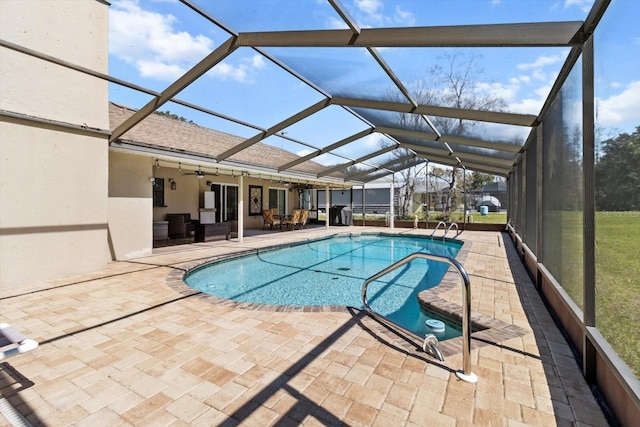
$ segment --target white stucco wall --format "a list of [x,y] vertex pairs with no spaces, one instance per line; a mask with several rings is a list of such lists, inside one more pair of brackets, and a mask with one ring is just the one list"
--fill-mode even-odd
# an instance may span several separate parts
[[150,255],[152,251],[152,186],[149,180],[152,163],[152,159],[147,157],[111,151],[109,155],[109,237],[113,258],[121,260]]
[[[39,124],[31,119],[62,122],[75,126],[108,130],[108,92],[106,82],[2,47],[0,51],[0,110],[25,116],[25,120],[16,120],[0,114],[0,272],[0,284],[12,285],[53,279],[103,268],[110,258],[107,235],[107,210],[108,150],[106,136]],[[102,2],[87,0],[42,0],[38,1],[0,1],[0,39],[101,72],[107,72],[108,6]]]

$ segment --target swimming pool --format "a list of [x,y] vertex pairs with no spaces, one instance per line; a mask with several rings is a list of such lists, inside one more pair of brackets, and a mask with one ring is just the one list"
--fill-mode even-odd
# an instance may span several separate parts
[[[367,278],[395,262],[415,252],[422,252],[455,257],[461,246],[461,242],[436,240],[430,238],[383,234],[369,235],[364,234],[332,237],[308,242],[207,264],[191,271],[183,279],[192,288],[221,298],[261,304],[307,306],[337,305],[363,308],[361,298],[361,288]],[[448,264],[417,259],[369,284],[368,300],[372,309],[419,335],[427,333],[425,320],[436,317],[420,310],[417,298],[419,292],[437,286],[448,268]],[[462,335],[460,330],[448,324],[445,334],[436,334],[440,340]]]

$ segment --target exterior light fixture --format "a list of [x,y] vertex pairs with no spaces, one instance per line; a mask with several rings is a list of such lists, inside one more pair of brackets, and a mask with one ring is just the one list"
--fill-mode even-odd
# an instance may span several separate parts
[[169,178],[169,181],[171,190],[175,190],[177,189],[177,185],[176,181],[172,178]]

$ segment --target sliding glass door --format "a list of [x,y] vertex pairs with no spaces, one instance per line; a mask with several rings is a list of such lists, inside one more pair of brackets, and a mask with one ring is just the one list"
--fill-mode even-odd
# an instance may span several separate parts
[[215,192],[216,208],[215,218],[216,222],[225,222],[239,219],[238,218],[238,188],[236,185],[212,184],[209,189]]
[[277,208],[279,214],[283,215],[287,213],[286,198],[286,189],[269,188],[269,209]]

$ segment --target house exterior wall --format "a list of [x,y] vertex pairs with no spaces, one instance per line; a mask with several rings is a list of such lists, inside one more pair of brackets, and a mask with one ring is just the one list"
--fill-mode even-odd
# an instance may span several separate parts
[[[0,284],[17,285],[67,276],[104,268],[110,257],[107,241],[107,206],[108,156],[106,135],[89,129],[109,130],[107,82],[4,48],[0,52],[0,110],[17,115],[17,119],[0,114],[0,200]],[[0,1],[0,39],[104,73],[108,70],[108,5],[97,1],[52,0],[48,1]],[[50,120],[67,123],[70,127],[53,124],[49,125]]]
[[[0,1],[0,38],[47,55],[106,74],[108,70],[108,5],[98,1],[56,0],[36,1]],[[9,49],[0,49],[1,67],[0,104],[2,109],[38,117],[102,129],[109,129],[107,82]]]
[[[153,207],[153,221],[160,221],[165,220],[167,214],[182,213],[189,213],[194,220],[198,219],[200,205],[203,192],[210,189],[205,185],[208,178],[199,179],[194,175],[184,175],[177,169],[162,167],[158,167],[155,172],[155,176],[164,179],[165,193],[165,207]],[[149,166],[147,170],[147,177],[145,180],[147,184],[152,173],[151,163],[152,159],[149,159]],[[177,190],[174,191],[170,190],[169,178],[176,180]],[[147,186],[151,189],[151,183]]]
[[150,179],[152,172],[153,158],[111,151],[109,155],[109,192],[108,223],[109,235],[112,257],[119,260],[135,258],[152,254],[152,223],[153,219],[152,196],[152,186]]

